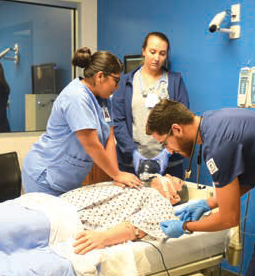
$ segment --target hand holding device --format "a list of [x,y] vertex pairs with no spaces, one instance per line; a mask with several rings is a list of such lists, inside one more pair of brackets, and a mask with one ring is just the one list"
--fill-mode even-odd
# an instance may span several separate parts
[[160,167],[160,171],[159,174],[163,174],[167,167],[169,162],[169,157],[172,155],[165,149],[163,149],[157,156],[151,159],[151,160],[155,160],[159,163]]
[[146,160],[146,158],[141,155],[138,150],[134,150],[133,153],[133,163],[134,169],[136,174],[138,175],[138,170],[140,163],[142,160]]
[[183,225],[184,222],[179,220],[169,220],[161,222],[160,221],[160,226],[163,232],[170,238],[177,238],[184,234]]
[[188,220],[195,221],[200,219],[203,214],[211,210],[211,209],[208,205],[206,200],[200,200],[196,202],[185,207],[180,210],[175,211],[175,215],[180,217],[180,220],[184,221]]

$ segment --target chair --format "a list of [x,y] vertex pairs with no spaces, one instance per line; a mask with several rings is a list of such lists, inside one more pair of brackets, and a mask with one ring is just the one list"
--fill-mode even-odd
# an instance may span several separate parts
[[6,200],[13,199],[20,196],[21,192],[21,173],[18,159],[17,152],[7,152],[9,153],[0,154],[0,202],[2,202]]

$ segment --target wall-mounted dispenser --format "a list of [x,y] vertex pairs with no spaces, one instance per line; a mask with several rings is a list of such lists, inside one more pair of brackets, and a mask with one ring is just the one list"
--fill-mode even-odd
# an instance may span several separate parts
[[238,92],[237,101],[237,105],[240,107],[250,108],[254,108],[255,106],[255,67],[244,67],[240,69],[239,78]]

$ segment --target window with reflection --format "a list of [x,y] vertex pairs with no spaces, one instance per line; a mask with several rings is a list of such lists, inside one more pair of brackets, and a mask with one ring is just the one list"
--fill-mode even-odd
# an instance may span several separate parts
[[63,6],[58,5],[48,5],[28,2],[6,1],[0,1],[0,107],[0,132],[10,132],[37,131],[45,130],[48,117],[55,98],[61,91],[71,80],[72,76],[71,57],[75,47],[75,5],[64,6],[64,2],[59,3]]

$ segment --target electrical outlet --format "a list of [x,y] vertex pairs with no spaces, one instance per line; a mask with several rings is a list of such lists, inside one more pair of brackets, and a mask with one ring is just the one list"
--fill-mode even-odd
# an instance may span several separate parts
[[231,6],[231,22],[239,22],[240,20],[240,4],[235,4]]

